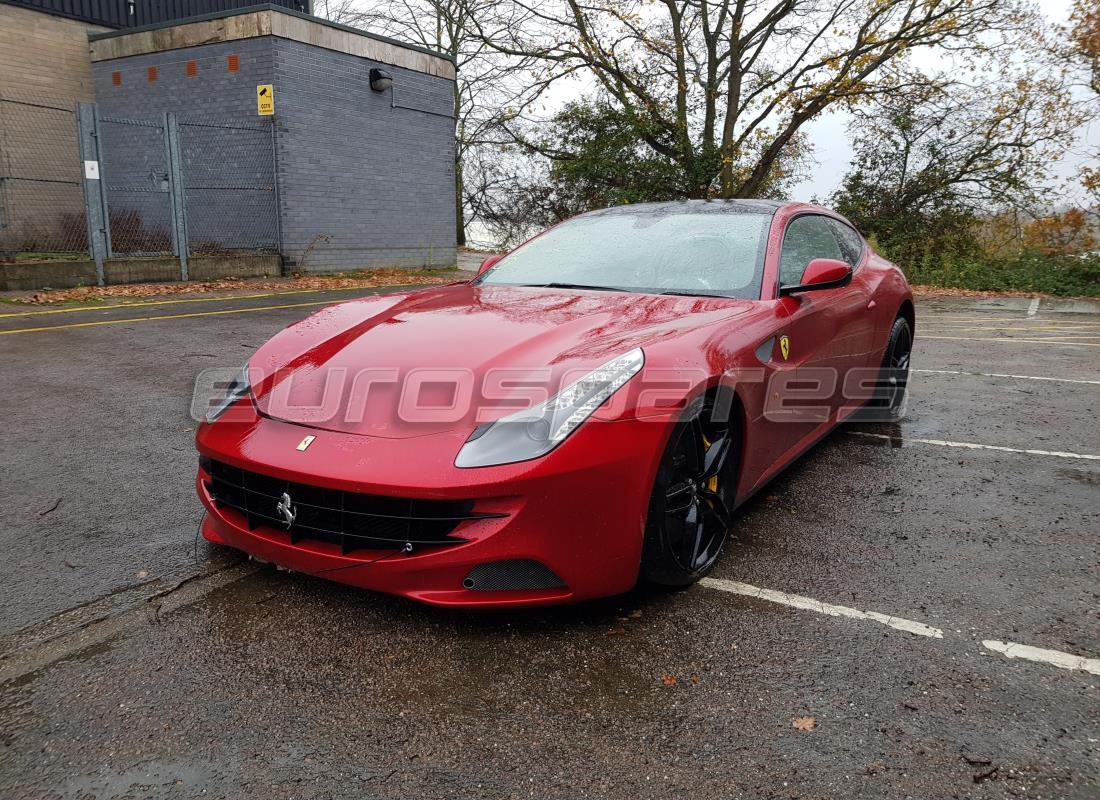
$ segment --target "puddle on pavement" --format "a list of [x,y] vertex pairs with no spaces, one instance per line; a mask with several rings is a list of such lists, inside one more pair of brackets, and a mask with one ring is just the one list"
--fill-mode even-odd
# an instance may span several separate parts
[[632,607],[665,601],[640,592],[605,602],[572,607],[491,614],[437,609],[296,574],[266,570],[214,592],[179,615],[201,620],[209,635],[189,637],[189,659],[267,686],[311,686],[411,712],[421,709],[459,714],[484,713],[488,706],[505,713],[502,703],[529,701],[631,712],[651,707],[654,678],[643,652],[649,648],[653,630],[619,633],[636,622],[626,616]]
[[1070,479],[1087,486],[1100,486],[1100,473],[1080,469],[1066,468],[1061,468],[1056,471],[1059,476]]
[[155,760],[135,765],[122,771],[113,771],[105,769],[95,773],[86,773],[69,777],[56,791],[61,797],[83,798],[88,797],[148,797],[155,791],[160,797],[167,791],[170,795],[174,789],[182,796],[193,796],[199,787],[210,785],[216,774],[209,767],[189,761],[174,762]]

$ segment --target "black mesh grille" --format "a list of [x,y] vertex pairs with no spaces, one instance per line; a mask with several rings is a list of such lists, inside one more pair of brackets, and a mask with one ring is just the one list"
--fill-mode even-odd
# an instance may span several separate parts
[[[240,469],[218,461],[203,459],[200,466],[211,476],[205,485],[217,506],[233,508],[245,516],[250,529],[263,525],[288,532],[292,543],[302,540],[315,540],[338,544],[344,554],[359,549],[382,549],[459,544],[466,540],[451,534],[462,521],[507,516],[499,513],[480,513],[473,511],[473,500],[429,500],[361,494],[296,483]],[[285,494],[289,496],[295,517],[289,528],[277,507]]]
[[468,574],[463,582],[463,588],[480,591],[497,591],[556,588],[565,587],[565,583],[549,568],[535,560],[517,559],[486,563],[475,566]]

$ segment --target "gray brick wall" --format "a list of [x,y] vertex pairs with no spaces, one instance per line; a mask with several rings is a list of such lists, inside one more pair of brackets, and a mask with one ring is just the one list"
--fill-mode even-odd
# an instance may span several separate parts
[[[361,267],[447,265],[455,262],[452,90],[452,81],[281,38],[263,37],[97,62],[92,67],[101,115],[153,119],[169,109],[183,118],[256,121],[255,85],[274,83],[282,245],[289,268],[320,272]],[[376,65],[388,70],[394,78],[393,92],[376,93],[369,88],[369,69]],[[239,72],[227,71],[227,57],[233,53],[239,57]],[[194,59],[198,74],[188,78],[186,65]],[[149,66],[157,67],[157,81],[148,81]],[[112,73],[120,72],[121,86],[113,85]]]
[[[255,85],[272,82],[274,56],[273,37],[260,37],[98,62],[93,64],[95,95],[101,115],[154,118],[164,111],[173,111],[183,116],[256,120]],[[239,72],[228,72],[227,57],[234,54],[239,57]],[[192,60],[196,61],[196,76],[186,76],[186,64]],[[148,81],[147,67],[157,67],[156,82]],[[112,73],[120,72],[121,86],[113,86]]]
[[[284,194],[283,237],[288,256],[299,262],[307,249],[304,268],[311,271],[358,265],[405,266],[453,264],[455,260],[455,228],[453,194],[454,125],[450,115],[453,105],[451,81],[287,40],[274,40],[280,188]],[[374,66],[385,68],[394,77],[393,101],[398,107],[391,107],[391,92],[373,92],[369,85],[369,69]]]

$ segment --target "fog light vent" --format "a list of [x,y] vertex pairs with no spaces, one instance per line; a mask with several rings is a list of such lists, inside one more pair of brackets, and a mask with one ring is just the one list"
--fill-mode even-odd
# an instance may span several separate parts
[[486,563],[475,566],[461,583],[465,589],[477,591],[499,591],[562,588],[566,585],[552,570],[537,561],[525,559],[518,559]]

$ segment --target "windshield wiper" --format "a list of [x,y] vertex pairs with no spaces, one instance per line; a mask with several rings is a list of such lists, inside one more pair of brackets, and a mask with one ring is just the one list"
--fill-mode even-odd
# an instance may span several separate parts
[[557,282],[552,282],[543,284],[525,284],[525,286],[531,286],[539,288],[589,289],[590,290],[624,292],[629,290],[618,287],[584,284]]
[[659,295],[676,296],[699,297],[707,297],[728,298],[728,295],[695,291],[677,290],[660,291]]

